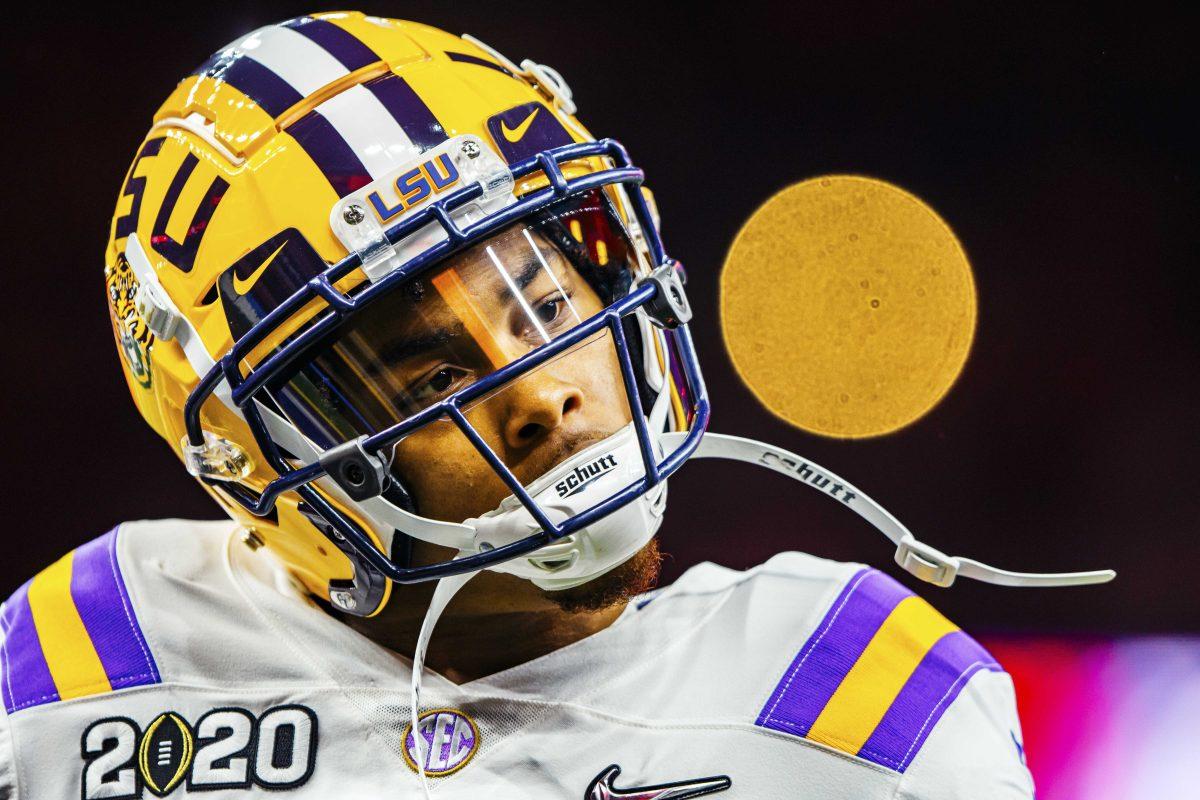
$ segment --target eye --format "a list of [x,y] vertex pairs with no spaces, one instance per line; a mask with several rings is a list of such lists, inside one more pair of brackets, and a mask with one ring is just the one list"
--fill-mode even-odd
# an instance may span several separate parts
[[410,385],[409,393],[413,399],[423,404],[428,404],[436,401],[442,397],[466,385],[471,374],[468,370],[449,365],[442,365]]
[[441,369],[432,376],[428,382],[428,386],[435,392],[444,392],[454,383],[454,376],[450,369]]
[[560,314],[562,308],[565,304],[560,297],[556,296],[545,300],[534,309],[536,315],[543,324],[548,324],[554,322]]

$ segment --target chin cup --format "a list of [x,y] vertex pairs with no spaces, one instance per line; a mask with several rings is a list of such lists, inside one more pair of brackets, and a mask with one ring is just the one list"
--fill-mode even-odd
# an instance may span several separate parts
[[[653,486],[647,493],[584,528],[526,556],[499,564],[491,569],[527,579],[545,590],[565,589],[585,583],[627,561],[649,541],[661,525],[666,499],[666,481]],[[638,441],[632,424],[617,433],[580,451],[527,486],[537,506],[556,524],[584,512],[644,476]],[[516,542],[540,531],[540,525],[515,496],[509,496],[493,511],[463,523],[474,531],[474,551],[482,552]]]

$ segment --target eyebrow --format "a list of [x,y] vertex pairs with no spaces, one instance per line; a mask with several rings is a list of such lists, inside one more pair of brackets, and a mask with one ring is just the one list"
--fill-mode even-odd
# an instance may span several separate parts
[[460,337],[465,333],[465,327],[460,321],[447,328],[439,328],[423,335],[407,338],[384,348],[380,354],[380,360],[386,364],[396,364],[414,356],[439,348]]
[[[425,334],[409,338],[384,348],[380,353],[379,360],[386,364],[396,364],[417,355],[425,353],[443,346],[467,333],[461,320],[449,327],[436,329]],[[512,280],[518,289],[523,292],[537,277],[543,267],[537,260],[530,260]],[[500,300],[508,299],[511,294],[506,284],[497,293]]]
[[[523,291],[537,278],[538,272],[542,270],[542,266],[537,260],[531,260],[526,263],[518,274],[513,277],[513,281],[519,291]],[[497,293],[499,299],[504,300],[510,293],[508,286],[506,285],[499,289]]]

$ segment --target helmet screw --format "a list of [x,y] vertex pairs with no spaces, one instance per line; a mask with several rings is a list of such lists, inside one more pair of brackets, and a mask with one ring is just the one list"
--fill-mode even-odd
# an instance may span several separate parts
[[349,483],[355,486],[360,486],[366,482],[366,474],[361,465],[354,463],[350,463],[345,466],[343,474]]
[[346,207],[343,212],[343,218],[345,222],[351,225],[357,225],[364,220],[365,215],[362,207],[356,204],[351,204]]
[[350,592],[335,590],[330,590],[330,596],[331,602],[336,606],[341,609],[349,611],[353,611],[357,605],[356,600]]
[[477,142],[471,140],[467,140],[462,143],[461,152],[466,156],[471,159],[477,158],[480,154],[480,148]]

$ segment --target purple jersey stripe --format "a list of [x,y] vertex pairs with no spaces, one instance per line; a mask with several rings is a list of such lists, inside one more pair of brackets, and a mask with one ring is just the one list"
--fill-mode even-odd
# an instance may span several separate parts
[[309,17],[303,17],[282,23],[282,26],[293,30],[305,36],[320,46],[338,60],[350,72],[381,61],[380,57],[365,44],[352,34],[327,20]]
[[429,108],[405,80],[393,73],[365,83],[366,88],[380,101],[404,131],[409,138],[422,152],[443,142],[448,138],[442,126]]
[[323,173],[339,196],[343,197],[370,182],[370,175],[353,150],[328,120],[317,111],[311,111],[287,129]]
[[43,654],[32,616],[27,594],[30,583],[26,582],[5,604],[0,620],[4,633],[3,645],[0,649],[0,678],[5,709],[10,714],[27,707],[57,701],[59,696]]
[[757,725],[804,737],[838,687],[884,621],[899,602],[912,594],[890,577],[874,569],[863,569],[849,580],[809,639],[797,655],[758,717]]
[[224,81],[252,99],[272,117],[278,117],[303,99],[302,95],[287,82],[268,68],[246,55],[238,54],[231,57],[220,58],[204,70],[203,74],[216,80]]
[[941,638],[922,659],[857,755],[903,773],[940,718],[972,676],[981,669],[1000,671],[1000,666],[985,649],[964,632],[956,631]]
[[160,676],[149,648],[142,633],[120,571],[116,554],[118,528],[77,549],[74,556],[71,583],[71,596],[113,688],[160,683]]
[[514,77],[511,71],[501,65],[483,58],[468,54],[450,51],[445,51],[450,60],[457,62],[472,64],[493,69],[511,77]]

